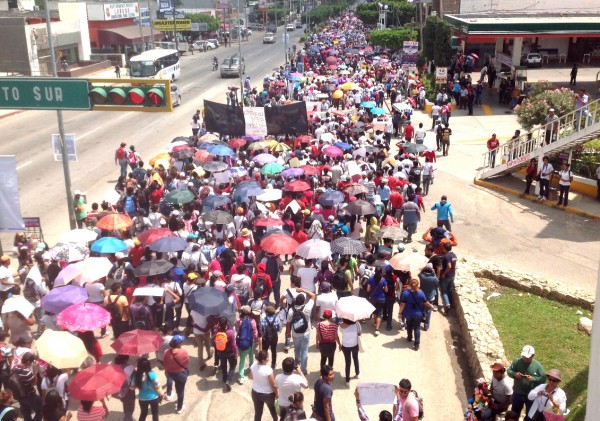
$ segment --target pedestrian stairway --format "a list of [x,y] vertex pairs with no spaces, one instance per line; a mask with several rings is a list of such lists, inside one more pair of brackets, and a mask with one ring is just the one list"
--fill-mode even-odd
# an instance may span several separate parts
[[[498,176],[512,173],[527,165],[532,158],[537,157],[540,166],[543,156],[554,156],[562,152],[569,151],[577,146],[600,137],[600,100],[596,100],[588,105],[587,109],[578,109],[559,118],[557,131],[552,129],[552,124],[542,125],[523,135],[515,141],[506,143],[500,146],[494,151],[487,151],[483,156],[483,165],[479,170],[476,177],[483,180]],[[495,152],[495,166],[492,166],[494,152]],[[548,135],[551,143],[545,143]]]

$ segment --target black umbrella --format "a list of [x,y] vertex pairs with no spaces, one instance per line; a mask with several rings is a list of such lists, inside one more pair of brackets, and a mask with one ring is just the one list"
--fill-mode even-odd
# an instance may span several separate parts
[[180,142],[185,142],[189,145],[192,146],[194,143],[194,138],[192,137],[182,136],[178,136],[174,138],[171,143]]
[[217,172],[222,171],[228,168],[227,164],[221,161],[212,161],[201,165],[203,166],[202,167],[202,168],[207,171],[212,172]]
[[202,219],[207,222],[211,222],[215,224],[227,224],[233,221],[233,216],[226,212],[219,210],[214,210],[206,213],[202,216]]
[[182,160],[192,158],[194,155],[194,151],[189,149],[182,149],[184,150],[179,150],[172,153],[172,156],[179,160]]
[[226,293],[213,287],[200,287],[187,298],[191,309],[205,316],[216,315],[221,315],[229,306],[228,297]]
[[150,276],[163,274],[169,271],[174,265],[168,261],[164,260],[157,260],[155,261],[150,261],[142,263],[141,265],[135,268],[133,272],[137,276]]
[[235,188],[235,195],[243,197],[256,196],[261,194],[265,192],[264,191],[259,183],[255,181],[251,180],[247,180],[239,183]]
[[165,237],[159,239],[154,242],[149,246],[150,250],[158,252],[173,252],[180,251],[184,250],[187,246],[187,241],[180,237]]
[[215,195],[210,195],[202,200],[202,206],[210,209],[211,210],[231,203],[232,201],[229,196]]
[[375,205],[363,200],[357,200],[352,202],[345,207],[345,211],[346,211],[352,215],[368,215],[375,214],[377,211]]
[[339,237],[331,242],[331,249],[332,253],[337,253],[343,255],[356,255],[366,251],[366,248],[362,242],[345,237]]
[[408,143],[410,144],[405,145],[405,150],[407,153],[418,154],[427,150],[429,148],[423,144],[412,143]]
[[318,203],[324,206],[333,206],[338,204],[344,201],[345,197],[343,193],[339,191],[330,191],[332,192],[327,192],[321,195],[318,200]]

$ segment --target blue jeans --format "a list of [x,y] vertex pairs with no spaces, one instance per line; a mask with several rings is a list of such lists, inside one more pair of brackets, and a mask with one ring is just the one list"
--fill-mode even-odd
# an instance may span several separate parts
[[440,284],[442,295],[442,299],[444,307],[449,307],[452,303],[452,291],[454,288],[454,278],[444,278],[440,280]]
[[419,347],[420,342],[421,330],[420,325],[423,317],[406,317],[406,321],[407,337],[410,341],[413,337],[414,332],[414,345]]
[[513,394],[511,406],[511,410],[517,413],[520,417],[523,407],[525,406],[526,414],[528,413],[534,401],[528,400],[527,395],[517,394]]
[[118,163],[120,167],[120,176],[127,177],[128,163],[127,159],[121,159],[123,160],[118,160]]
[[308,349],[309,349],[310,335],[303,336],[294,336],[292,337],[294,345],[294,349],[295,357],[296,362],[299,363],[302,371],[305,372],[307,371]]
[[[36,394],[34,394],[19,400],[19,402],[24,421],[42,421],[42,402],[40,396]],[[36,415],[32,417],[32,412]]]
[[167,394],[171,396],[173,383],[175,383],[175,389],[177,396],[177,405],[176,409],[181,410],[183,405],[185,385],[188,377],[189,372],[186,368],[186,371],[177,373],[166,373],[167,379]]

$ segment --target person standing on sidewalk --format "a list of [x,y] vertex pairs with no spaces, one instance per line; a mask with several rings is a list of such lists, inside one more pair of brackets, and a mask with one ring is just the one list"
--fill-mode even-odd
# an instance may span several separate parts
[[487,146],[489,153],[489,160],[491,168],[495,168],[495,163],[497,151],[497,149],[500,145],[500,143],[497,138],[495,132],[490,139],[489,138],[487,142]]
[[528,399],[529,392],[541,384],[545,383],[545,372],[543,366],[534,358],[535,354],[535,350],[533,346],[529,345],[525,345],[522,350],[521,356],[512,362],[507,371],[508,376],[514,379],[511,410],[520,415],[524,406],[526,410],[528,414],[534,401]]
[[536,176],[537,172],[537,166],[538,162],[537,159],[533,158],[530,161],[528,166],[526,170],[526,176],[525,180],[526,182],[526,186],[522,196],[529,195],[531,186]]
[[447,316],[452,304],[452,293],[454,286],[456,271],[457,256],[452,250],[452,246],[449,242],[444,244],[445,253],[442,259],[442,271],[440,277],[440,286],[445,313]]
[[549,158],[546,156],[544,156],[542,166],[538,174],[539,179],[540,183],[540,191],[537,200],[540,201],[546,200],[549,195],[550,191],[550,178],[554,170],[553,166],[549,162]]
[[562,205],[567,208],[568,202],[568,196],[571,182],[573,181],[573,175],[569,163],[563,163],[562,169],[559,173],[559,191],[558,206]]

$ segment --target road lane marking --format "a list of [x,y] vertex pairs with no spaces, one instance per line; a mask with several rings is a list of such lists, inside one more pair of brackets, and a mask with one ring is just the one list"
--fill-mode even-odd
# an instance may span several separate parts
[[98,127],[82,135],[76,137],[78,141],[97,131],[100,130],[101,127]]
[[25,167],[26,166],[32,163],[32,161],[28,161],[26,162],[21,164],[16,167],[17,171],[18,170]]

